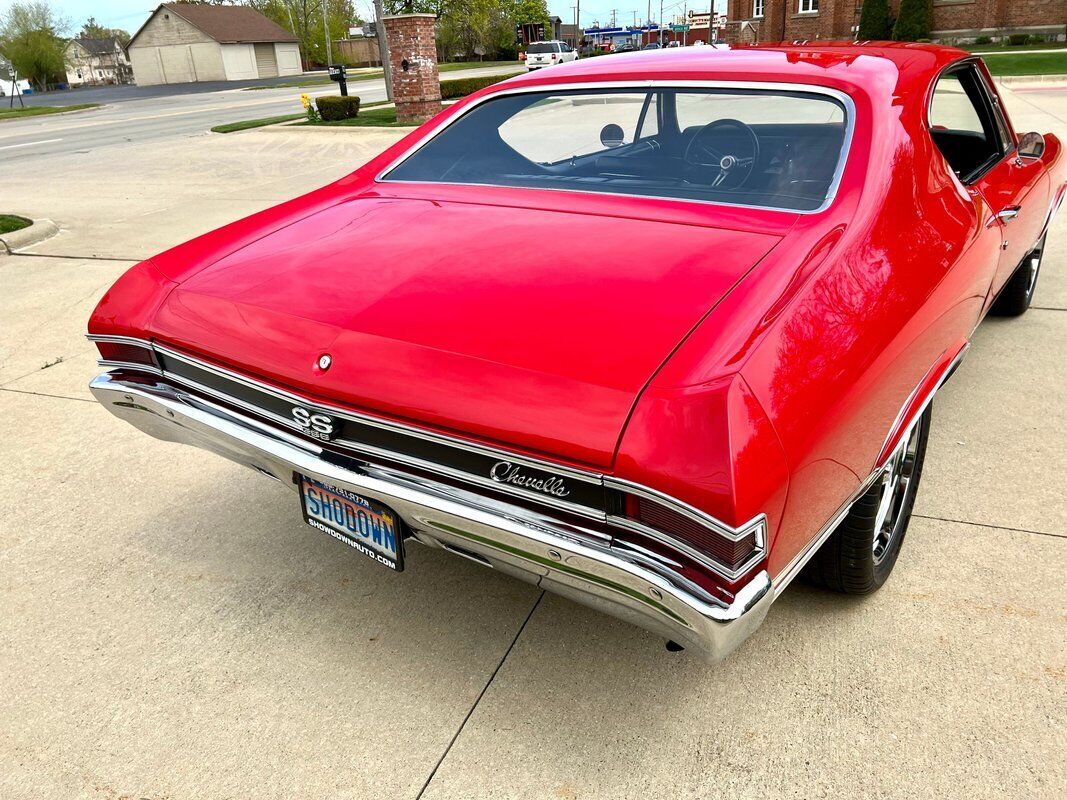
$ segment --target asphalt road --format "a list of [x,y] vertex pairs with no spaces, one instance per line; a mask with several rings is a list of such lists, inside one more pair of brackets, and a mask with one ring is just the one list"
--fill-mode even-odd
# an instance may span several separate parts
[[[106,104],[100,108],[18,120],[0,121],[0,168],[24,169],[55,156],[68,153],[90,153],[131,144],[205,134],[213,126],[224,123],[301,112],[299,97],[302,91],[314,96],[339,93],[336,86],[248,90],[242,86],[257,81],[235,84],[189,84],[172,87],[112,87],[36,97],[41,105],[57,105],[74,97],[76,103],[97,102]],[[374,79],[349,82],[349,93],[369,103],[386,99],[384,80]],[[498,66],[445,73],[447,78],[502,74],[517,71],[517,66]]]

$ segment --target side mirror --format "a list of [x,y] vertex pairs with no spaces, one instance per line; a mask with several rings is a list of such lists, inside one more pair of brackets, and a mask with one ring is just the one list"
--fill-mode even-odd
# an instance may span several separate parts
[[1034,132],[1029,132],[1024,134],[1020,137],[1017,149],[1017,159],[1038,159],[1043,155],[1045,148],[1045,141],[1041,134]]
[[611,123],[603,127],[600,134],[600,139],[603,145],[608,148],[615,148],[624,144],[624,132],[621,126],[617,124]]

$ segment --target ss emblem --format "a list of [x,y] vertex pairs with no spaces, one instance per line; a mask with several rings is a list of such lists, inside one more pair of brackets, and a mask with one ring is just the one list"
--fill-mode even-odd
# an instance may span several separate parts
[[328,416],[311,412],[305,408],[297,406],[292,408],[291,414],[294,420],[307,434],[315,438],[326,440],[331,439],[334,434],[334,420]]

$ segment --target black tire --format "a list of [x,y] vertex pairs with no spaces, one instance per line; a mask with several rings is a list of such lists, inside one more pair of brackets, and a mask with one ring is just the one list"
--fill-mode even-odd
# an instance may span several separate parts
[[1043,236],[1033,250],[1025,257],[1007,282],[990,308],[990,313],[997,316],[1020,316],[1030,307],[1036,285],[1044,250],[1045,238]]
[[862,497],[856,501],[846,516],[804,569],[804,576],[811,582],[833,591],[860,595],[872,593],[882,586],[892,571],[897,559],[910,521],[924,462],[931,421],[931,410],[929,406],[912,429],[912,440],[906,436],[890,460],[890,466],[904,452],[900,468],[907,471],[907,482],[900,490],[899,499],[891,500],[884,525],[877,531],[880,505],[887,494],[889,468]]

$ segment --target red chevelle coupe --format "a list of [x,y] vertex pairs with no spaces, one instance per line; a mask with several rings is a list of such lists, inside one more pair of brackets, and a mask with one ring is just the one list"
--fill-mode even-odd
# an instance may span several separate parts
[[959,50],[922,45],[827,44],[688,49],[587,60],[506,81],[454,105],[354,173],[322,189],[214,231],[134,266],[106,293],[88,324],[107,372],[92,381],[92,392],[111,412],[154,436],[210,449],[294,488],[306,522],[398,571],[412,541],[450,551],[643,626],[714,661],[758,628],[774,598],[801,572],[836,592],[869,593],[884,583],[899,555],[922,470],[933,396],[964,356],[971,334],[987,312],[1020,315],[1031,301],[1049,223],[1066,190],[1061,141],[1014,130],[982,61]]

